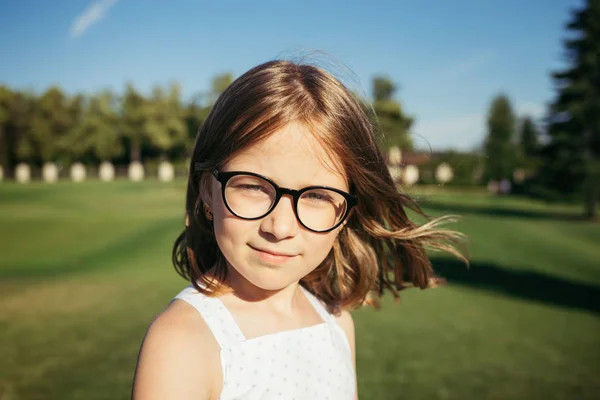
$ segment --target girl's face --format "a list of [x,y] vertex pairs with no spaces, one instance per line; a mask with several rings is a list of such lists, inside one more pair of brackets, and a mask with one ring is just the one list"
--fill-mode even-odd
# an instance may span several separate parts
[[[217,242],[227,261],[228,268],[233,268],[250,283],[264,290],[278,290],[298,281],[317,267],[327,256],[342,225],[332,231],[325,233],[316,233],[306,229],[298,221],[294,212],[292,196],[283,195],[274,210],[266,216],[257,220],[245,220],[237,217],[228,210],[223,201],[221,183],[212,177],[211,191],[212,195],[208,201],[214,215],[214,229]],[[250,147],[227,162],[220,171],[243,171],[256,173],[271,179],[279,186],[292,189],[300,189],[313,185],[333,187],[348,192],[349,188],[344,175],[334,167],[335,164],[303,124],[293,123],[274,133],[266,139]]]

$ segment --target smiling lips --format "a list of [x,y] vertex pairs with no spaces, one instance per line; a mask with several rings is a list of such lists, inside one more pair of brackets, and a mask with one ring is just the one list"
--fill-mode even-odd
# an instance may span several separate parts
[[257,254],[260,259],[267,262],[274,263],[282,263],[290,260],[296,256],[291,254],[277,252],[269,250],[257,248],[250,246]]

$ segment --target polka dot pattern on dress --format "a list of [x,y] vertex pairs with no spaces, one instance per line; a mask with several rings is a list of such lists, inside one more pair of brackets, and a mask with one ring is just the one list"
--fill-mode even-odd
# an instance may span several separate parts
[[328,399],[333,400],[352,400],[355,394],[355,377],[350,349],[345,333],[320,301],[306,290],[305,294],[325,322],[309,327],[278,332],[246,340],[230,313],[219,299],[206,297],[190,286],[174,297],[183,300],[195,307],[205,320],[221,347],[221,359],[224,382],[220,400],[244,399],[253,400],[287,399],[306,400]]

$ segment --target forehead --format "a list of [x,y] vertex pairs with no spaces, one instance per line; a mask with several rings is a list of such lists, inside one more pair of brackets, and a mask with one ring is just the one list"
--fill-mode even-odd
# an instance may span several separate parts
[[322,185],[336,187],[348,191],[347,180],[340,166],[340,160],[327,151],[305,125],[298,123],[291,123],[274,132],[265,139],[248,147],[230,159],[225,165],[226,170],[239,170],[255,172],[267,176],[280,185],[292,188],[300,188],[311,185]]

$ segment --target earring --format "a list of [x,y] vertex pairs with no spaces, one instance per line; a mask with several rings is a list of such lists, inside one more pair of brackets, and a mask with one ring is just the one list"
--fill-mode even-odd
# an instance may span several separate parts
[[207,220],[211,221],[213,220],[213,216],[212,212],[209,207],[208,204],[204,203],[203,206],[204,213]]

